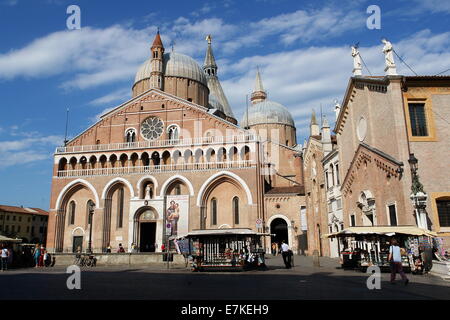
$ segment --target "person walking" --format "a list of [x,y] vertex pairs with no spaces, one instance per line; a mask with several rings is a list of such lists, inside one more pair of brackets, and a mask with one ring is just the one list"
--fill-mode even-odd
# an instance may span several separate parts
[[9,254],[8,250],[5,245],[2,245],[1,248],[1,255],[0,253],[1,259],[1,268],[2,272],[7,270],[8,262],[8,254]]
[[291,260],[290,249],[288,245],[288,243],[287,245],[283,239],[281,246],[282,255],[283,259],[286,269],[290,269],[291,267]]
[[405,286],[409,283],[409,279],[406,276],[403,270],[402,265],[401,253],[401,249],[398,244],[398,242],[394,237],[391,241],[391,245],[389,251],[389,255],[388,260],[390,261],[391,269],[391,276],[390,283],[394,285],[397,271],[400,275],[403,281]]
[[40,254],[38,260],[38,266],[40,267],[44,267],[44,257],[45,247],[42,245],[40,248]]
[[39,244],[36,244],[33,254],[34,262],[35,264],[35,268],[38,268],[39,266],[39,258],[41,254],[40,249],[40,248]]

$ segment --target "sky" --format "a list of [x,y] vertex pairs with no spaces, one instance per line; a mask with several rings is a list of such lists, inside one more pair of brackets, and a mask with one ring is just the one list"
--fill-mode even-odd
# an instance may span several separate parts
[[[253,90],[256,68],[259,67],[269,99],[285,105],[293,115],[297,128],[298,144],[308,137],[312,108],[320,115],[321,109],[333,128],[334,120],[334,99],[341,101],[352,73],[351,45],[357,43],[366,66],[363,75],[385,75],[381,38],[390,39],[398,55],[419,75],[434,75],[450,68],[450,2],[441,0],[353,1],[246,0],[188,1],[176,0],[155,1],[141,0],[120,1],[102,0],[0,0],[0,204],[34,207],[49,209],[53,156],[56,147],[64,144],[66,109],[70,109],[68,137],[74,137],[96,121],[101,114],[129,99],[135,74],[138,68],[149,56],[149,49],[158,27],[166,49],[190,55],[202,66],[206,48],[205,35],[212,34],[214,52],[218,65],[218,75],[236,117],[240,120],[246,107],[246,96]],[[68,5],[79,5],[81,12],[81,30],[67,30]],[[373,14],[366,11],[370,5],[377,5],[381,11],[380,29],[368,29],[366,20]],[[413,75],[412,71],[396,58],[398,74]]]

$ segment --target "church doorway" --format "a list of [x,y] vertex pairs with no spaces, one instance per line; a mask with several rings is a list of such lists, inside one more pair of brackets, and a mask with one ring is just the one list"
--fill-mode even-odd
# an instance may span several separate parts
[[155,244],[156,240],[156,222],[141,222],[140,225],[140,239],[139,244],[140,248],[140,252],[155,252],[156,248]]
[[83,236],[74,236],[73,239],[73,246],[72,251],[73,253],[77,252],[77,250],[79,247],[82,252],[83,240]]
[[134,228],[135,232],[134,233],[133,241],[139,248],[139,252],[153,252],[157,251],[156,239],[157,237],[157,226],[158,214],[153,207],[146,206],[141,208],[137,211],[135,215]]
[[272,243],[275,242],[281,245],[282,241],[285,241],[286,244],[289,244],[288,235],[288,228],[287,224],[285,220],[281,218],[276,218],[271,222],[270,227],[271,232],[270,233],[275,235],[271,235],[271,239]]

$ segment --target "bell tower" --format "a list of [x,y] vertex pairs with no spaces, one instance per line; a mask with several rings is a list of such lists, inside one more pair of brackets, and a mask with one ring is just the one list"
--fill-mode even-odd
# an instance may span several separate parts
[[163,67],[164,51],[164,47],[160,36],[159,29],[152,44],[151,51],[152,56],[151,59],[151,66],[150,87],[159,89],[163,91]]

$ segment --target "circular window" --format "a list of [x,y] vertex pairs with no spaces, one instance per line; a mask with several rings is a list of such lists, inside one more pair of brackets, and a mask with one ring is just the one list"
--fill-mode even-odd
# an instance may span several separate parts
[[367,122],[365,118],[363,117],[361,117],[358,123],[357,128],[357,134],[358,138],[361,142],[365,140],[366,135],[367,131]]
[[162,135],[164,125],[162,120],[157,117],[150,117],[145,119],[142,123],[141,128],[141,133],[144,138],[148,140],[154,140],[158,138]]

